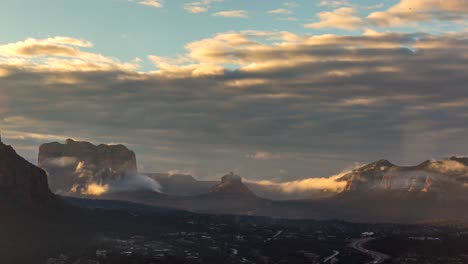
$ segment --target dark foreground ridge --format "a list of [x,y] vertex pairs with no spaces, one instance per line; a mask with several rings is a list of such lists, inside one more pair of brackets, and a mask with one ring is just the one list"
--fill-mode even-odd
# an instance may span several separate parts
[[0,142],[0,208],[15,208],[19,207],[34,208],[44,207],[58,200],[56,196],[51,193],[48,186],[47,174],[41,169],[35,166],[18,155],[13,148]]

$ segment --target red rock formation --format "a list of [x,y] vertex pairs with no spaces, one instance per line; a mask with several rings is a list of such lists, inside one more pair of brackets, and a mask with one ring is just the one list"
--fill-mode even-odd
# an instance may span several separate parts
[[2,208],[9,207],[39,207],[57,198],[50,192],[48,185],[47,176],[43,170],[35,166],[17,154],[13,148],[0,142],[0,207]]
[[102,144],[97,146],[87,142],[80,142],[69,139],[63,144],[56,142],[41,145],[39,149],[38,165],[48,172],[50,186],[53,192],[68,192],[72,190],[77,193],[81,193],[90,184],[95,183],[100,184],[121,179],[124,175],[137,173],[137,166],[135,153],[122,145],[106,145]]
[[385,160],[381,160],[356,169],[345,175],[337,180],[339,182],[346,182],[345,192],[362,191],[388,191],[421,192],[425,193],[433,191],[450,193],[454,191],[461,191],[465,192],[468,180],[468,158],[452,158],[444,160],[429,160],[415,166],[397,166]]
[[231,172],[231,173],[226,175],[222,177],[221,183],[218,184],[212,187],[209,191],[209,193],[214,194],[238,195],[253,196],[255,196],[251,190],[245,185],[242,183],[242,179],[240,176],[236,175]]

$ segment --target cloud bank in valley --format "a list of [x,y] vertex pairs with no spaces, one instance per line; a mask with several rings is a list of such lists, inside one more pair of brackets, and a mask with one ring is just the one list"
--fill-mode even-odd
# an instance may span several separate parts
[[63,158],[50,159],[48,162],[48,166],[52,165],[60,168],[65,166],[76,165],[74,172],[74,184],[70,189],[64,191],[74,194],[94,196],[100,196],[109,193],[135,191],[144,191],[161,192],[161,185],[155,180],[147,176],[136,173],[127,173],[120,175],[117,177],[109,177],[109,172],[110,168],[97,168],[93,165],[90,165],[83,161],[77,163],[77,159],[72,157],[61,157]]
[[301,195],[307,198],[307,195],[315,195],[322,192],[336,193],[341,192],[346,188],[346,182],[340,181],[336,181],[351,171],[347,171],[339,174],[328,177],[314,178],[309,178],[301,180],[292,181],[286,182],[281,182],[281,183],[268,180],[264,180],[258,181],[247,180],[246,182],[264,187],[264,188],[271,189],[272,192],[278,192],[280,196],[282,194],[280,193],[287,194]]

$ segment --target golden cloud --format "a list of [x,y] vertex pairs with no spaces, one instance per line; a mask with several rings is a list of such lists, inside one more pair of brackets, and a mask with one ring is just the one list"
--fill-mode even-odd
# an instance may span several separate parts
[[304,25],[309,28],[321,29],[326,28],[336,28],[348,30],[353,30],[361,26],[365,25],[364,19],[360,18],[356,9],[351,7],[343,7],[330,12],[329,11],[317,13],[320,20],[319,22]]
[[247,12],[244,10],[230,10],[226,11],[222,11],[214,13],[213,16],[227,17],[232,18],[247,18],[248,16]]
[[[140,66],[134,62],[132,63],[122,63],[115,59],[111,58],[95,53],[83,51],[82,48],[89,48],[93,46],[90,42],[84,40],[61,36],[52,38],[40,39],[29,38],[25,40],[0,46],[0,65],[2,70],[5,67],[19,67],[35,71],[69,72],[76,71],[84,72],[91,71],[107,71],[111,70],[134,71]],[[0,71],[0,78],[6,76],[11,73],[6,70]],[[73,81],[69,78],[63,78],[64,82],[68,82]]]
[[350,172],[344,172],[333,176],[318,178],[310,178],[301,180],[286,182],[279,183],[267,180],[259,181],[255,181],[247,180],[246,182],[260,185],[264,187],[275,189],[278,191],[289,194],[292,193],[304,193],[317,191],[340,192],[344,190],[346,186],[346,182],[337,180]]
[[435,19],[446,20],[459,20],[468,15],[468,2],[464,0],[446,0],[442,1],[438,0],[400,0],[398,3],[387,10],[371,13],[366,19],[371,23],[380,26],[400,26],[408,23],[415,22],[427,21]]

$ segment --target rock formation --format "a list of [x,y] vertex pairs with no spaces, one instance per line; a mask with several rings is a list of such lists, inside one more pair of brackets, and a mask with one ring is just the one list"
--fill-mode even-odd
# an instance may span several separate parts
[[0,142],[0,208],[33,207],[40,207],[56,199],[49,189],[47,177],[46,173],[41,169],[35,166],[17,154],[13,148]]
[[227,195],[250,196],[255,196],[253,192],[245,185],[243,184],[242,179],[241,177],[231,172],[231,173],[226,175],[222,177],[221,182],[210,188],[209,192],[210,194]]
[[468,182],[468,158],[461,158],[454,157],[444,160],[429,160],[415,166],[398,166],[393,164],[386,160],[380,160],[356,169],[337,180],[346,182],[345,192],[388,190],[391,191],[417,192],[428,193],[426,192],[452,193],[455,191],[466,191]]
[[102,144],[97,146],[87,142],[80,142],[69,139],[63,144],[55,142],[41,145],[39,149],[38,165],[47,171],[51,188],[55,192],[72,192],[80,194],[84,194],[94,190],[89,190],[89,186],[99,187],[100,186],[105,186],[106,182],[119,180],[126,175],[136,174],[137,170],[136,157],[134,152],[122,145],[106,145]]

